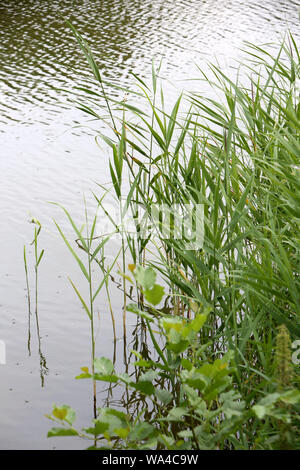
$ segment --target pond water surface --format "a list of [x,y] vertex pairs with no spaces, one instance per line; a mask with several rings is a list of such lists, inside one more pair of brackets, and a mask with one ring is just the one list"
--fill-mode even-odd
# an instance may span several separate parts
[[[129,84],[131,71],[145,79],[150,75],[152,58],[163,58],[163,75],[179,87],[184,86],[184,79],[194,78],[198,72],[195,64],[202,65],[206,60],[236,58],[244,40],[262,44],[278,41],[289,27],[299,42],[299,2],[291,0],[68,0],[62,1],[22,0],[0,1],[0,193],[1,209],[0,226],[1,234],[0,257],[0,340],[6,343],[6,365],[0,365],[0,449],[82,448],[86,443],[66,438],[47,440],[46,435],[51,423],[44,417],[54,404],[68,403],[78,411],[80,424],[88,424],[92,416],[91,384],[85,381],[74,381],[80,367],[88,364],[90,356],[89,325],[67,280],[69,274],[78,285],[82,279],[54,226],[53,217],[65,227],[65,216],[48,201],[62,202],[77,220],[83,220],[84,215],[82,194],[96,188],[95,180],[102,184],[109,181],[107,154],[101,153],[95,144],[92,132],[78,125],[86,123],[86,117],[69,102],[61,88],[70,89],[74,83],[83,83],[88,71],[84,60],[68,28],[61,18],[60,13],[70,19],[92,45],[104,77],[122,85]],[[32,239],[34,226],[28,222],[34,217],[38,219],[43,227],[39,240],[40,247],[46,250],[40,266],[39,283],[39,333],[34,315],[31,319],[31,341],[28,349],[28,315],[22,245],[27,244],[30,281],[30,287],[34,288]],[[114,347],[111,323],[106,296],[102,295],[97,304],[97,355],[113,357]],[[117,321],[116,367],[123,367],[124,357],[121,320],[121,291],[113,287],[112,302]],[[174,87],[166,87],[167,99],[174,99]],[[99,403],[106,399],[107,392],[99,391]],[[128,332],[136,321],[128,316]]]

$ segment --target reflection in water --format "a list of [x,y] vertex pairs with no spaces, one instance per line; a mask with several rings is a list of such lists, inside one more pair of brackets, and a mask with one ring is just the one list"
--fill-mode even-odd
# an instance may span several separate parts
[[36,308],[35,312],[36,326],[37,337],[38,341],[38,350],[40,361],[40,371],[41,387],[44,387],[45,379],[45,375],[48,375],[49,370],[48,369],[46,363],[46,359],[42,352],[41,343],[40,331],[39,326],[38,312]]
[[243,39],[267,42],[275,39],[275,34],[289,27],[298,27],[297,2],[290,0],[239,0],[218,1],[214,0],[116,0],[77,0],[44,2],[40,0],[7,0],[0,5],[0,21],[1,41],[0,58],[1,68],[0,75],[1,87],[0,106],[2,123],[21,122],[27,125],[36,121],[48,126],[61,112],[58,106],[60,100],[57,88],[71,85],[75,77],[80,80],[87,74],[86,64],[60,14],[70,19],[92,46],[105,78],[125,84],[131,70],[145,76],[145,63],[150,64],[152,57],[158,54],[163,57],[167,67],[176,72],[175,77],[182,76],[193,62],[216,52],[226,53],[227,48],[233,51],[234,45]]
[[[38,267],[41,260],[43,256],[44,251],[43,249],[39,255],[38,253],[37,240],[41,230],[41,226],[39,222],[35,219],[31,221],[38,226],[38,230],[35,226],[34,239],[30,245],[34,245],[35,259],[35,317],[36,329],[38,345],[38,351],[40,362],[40,371],[41,387],[44,387],[45,381],[45,377],[48,373],[48,367],[47,369],[46,359],[42,352],[42,348],[40,332],[38,310]],[[29,356],[31,356],[31,318],[32,314],[31,309],[31,299],[29,283],[28,268],[27,262],[26,249],[24,244],[24,263],[25,269],[26,285],[28,305],[28,330],[27,347]]]
[[28,270],[27,263],[26,248],[24,244],[23,258],[24,256],[24,265],[25,269],[26,285],[27,296],[28,306],[28,332],[27,347],[29,356],[31,356],[31,301],[29,283]]
[[[48,370],[45,357],[42,352],[42,348],[40,332],[38,310],[39,309],[35,308],[35,317],[36,329],[38,344],[38,351],[40,362],[40,371],[41,387],[44,387],[45,383],[45,375],[48,375],[49,370]],[[31,317],[32,315],[30,303],[30,295],[29,286],[26,288],[28,289],[27,293],[28,299],[28,328],[27,347],[29,356],[31,356]]]
[[[152,401],[148,399],[146,395],[140,394],[137,390],[117,384],[110,383],[102,392],[102,401],[103,407],[110,407],[124,411],[130,416],[141,417],[146,421],[151,421],[155,416],[157,417],[156,411]],[[132,339],[129,345],[130,349],[134,351],[145,361],[156,361],[156,354],[152,347],[149,348],[149,342],[146,336],[147,329],[144,320],[138,317],[135,328],[132,333]],[[133,366],[134,362],[139,359],[131,352],[128,357],[127,372],[134,383],[138,382],[142,373],[142,368]],[[168,390],[168,381],[161,376],[154,381],[155,386],[163,389]]]

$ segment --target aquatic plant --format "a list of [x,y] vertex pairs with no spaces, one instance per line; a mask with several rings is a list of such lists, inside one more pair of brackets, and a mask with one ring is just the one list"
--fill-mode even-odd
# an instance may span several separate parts
[[[43,388],[45,380],[45,376],[49,372],[46,364],[46,360],[42,352],[42,346],[40,332],[38,309],[38,286],[39,270],[39,266],[44,255],[44,249],[42,249],[39,254],[38,247],[38,238],[42,229],[42,225],[36,218],[32,218],[30,222],[34,224],[34,237],[30,245],[34,247],[34,260],[35,286],[34,290],[35,294],[34,298],[35,300],[35,320],[37,337],[38,345],[38,350],[40,361],[40,371],[41,385]],[[31,307],[31,298],[29,280],[29,272],[27,258],[26,246],[24,244],[23,251],[23,256],[25,272],[26,284],[27,297],[28,303],[28,326],[27,347],[29,356],[31,356],[31,318],[32,314]]]
[[[236,372],[234,352],[230,350],[211,361],[210,342],[205,344],[198,340],[201,328],[210,327],[205,324],[211,312],[210,308],[198,311],[191,321],[180,316],[162,315],[153,308],[151,313],[139,309],[137,305],[131,304],[128,309],[140,317],[145,323],[151,338],[156,358],[146,360],[138,351],[132,351],[137,360],[132,364],[138,372],[135,376],[127,373],[116,373],[112,361],[105,357],[95,358],[93,372],[89,371],[88,367],[82,367],[82,372],[76,379],[92,379],[97,381],[122,384],[135,393],[147,398],[142,412],[135,416],[111,407],[99,408],[97,417],[91,426],[80,431],[74,428],[75,411],[67,406],[60,407],[56,406],[48,417],[60,426],[49,430],[48,437],[63,436],[78,436],[95,442],[89,449],[157,449],[180,450],[231,449],[272,448],[280,441],[280,448],[299,447],[299,439],[294,431],[290,439],[291,422],[298,415],[294,407],[300,403],[300,391],[286,384],[276,393],[267,392],[254,406],[240,394],[234,385],[234,376]],[[137,276],[141,287],[144,291],[153,292],[156,277],[153,269],[139,267]],[[158,299],[154,295],[150,304],[156,304]],[[257,432],[253,433],[255,427]]]
[[[212,63],[209,74],[200,71],[204,80],[220,98],[205,97],[201,91],[182,93],[174,104],[165,103],[163,88],[154,65],[152,71],[152,88],[136,76],[137,89],[126,90],[126,96],[119,99],[109,93],[90,47],[73,26],[69,24],[92,70],[94,81],[92,86],[74,87],[73,94],[77,93],[78,107],[103,125],[98,137],[112,150],[112,160],[109,164],[113,189],[119,204],[124,194],[123,187],[129,186],[125,207],[135,221],[137,236],[124,232],[122,242],[124,308],[141,316],[158,358],[149,362],[140,356],[134,365],[139,369],[138,380],[116,373],[108,359],[93,359],[91,372],[84,370],[82,377],[121,383],[151,398],[153,419],[145,412],[130,421],[122,411],[100,409],[88,434],[106,439],[109,445],[123,448],[140,445],[168,448],[252,448],[276,448],[278,441],[277,420],[289,424],[293,419],[289,407],[279,407],[279,402],[298,407],[298,376],[286,372],[293,368],[288,355],[287,334],[293,339],[299,338],[300,294],[299,262],[300,250],[299,224],[300,190],[299,166],[300,154],[300,114],[299,91],[296,85],[299,80],[300,58],[296,42],[290,34],[282,44],[276,56],[258,46],[247,44],[247,57],[234,80]],[[186,205],[203,207],[203,239],[200,244],[191,245],[190,228],[176,237],[176,214],[171,213],[166,233],[165,219],[156,219],[155,233],[142,234],[139,211],[150,215],[154,207],[179,207],[183,212]],[[126,292],[125,254],[132,258],[130,263],[138,293],[136,306],[127,306]],[[172,300],[171,316],[164,317],[164,309],[156,308],[163,296],[166,289]],[[94,260],[90,244],[98,242],[89,234],[89,244],[77,233],[91,264]],[[69,408],[56,409],[53,418],[68,424]],[[285,369],[280,369],[282,389],[278,391],[278,377],[274,365],[274,351],[277,347],[277,360]],[[160,273],[164,286],[152,282],[145,270],[149,273]],[[298,422],[293,425],[293,447],[299,447]],[[117,93],[123,93],[121,87],[108,84]],[[101,194],[95,197],[105,213]],[[156,379],[163,384],[158,398]],[[52,431],[50,436],[77,430]],[[155,331],[159,331],[163,347],[159,346]],[[204,327],[201,321],[209,312]],[[92,282],[87,272],[86,281]],[[150,326],[155,319],[155,330]]]

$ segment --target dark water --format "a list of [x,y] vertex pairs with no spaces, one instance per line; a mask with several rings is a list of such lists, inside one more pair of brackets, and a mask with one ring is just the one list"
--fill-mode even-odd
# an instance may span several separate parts
[[[67,403],[79,411],[79,421],[87,425],[92,415],[91,383],[73,380],[80,367],[89,363],[89,325],[67,280],[68,273],[79,284],[82,279],[54,227],[52,216],[65,226],[61,212],[47,201],[61,201],[79,221],[84,216],[82,195],[95,188],[95,181],[108,182],[107,155],[99,151],[92,137],[92,132],[77,126],[87,122],[85,117],[69,103],[60,88],[71,89],[74,83],[83,83],[88,73],[86,65],[69,30],[59,15],[68,16],[92,45],[105,78],[124,85],[129,83],[131,70],[145,79],[150,73],[152,57],[163,58],[163,75],[178,87],[184,86],[183,80],[197,76],[195,64],[202,64],[215,56],[226,64],[229,59],[238,56],[238,49],[244,40],[261,44],[276,42],[289,28],[299,40],[299,2],[290,0],[126,0],[70,0],[60,1],[0,0],[0,191],[1,209],[0,226],[1,234],[0,257],[0,339],[6,343],[7,363],[0,366],[0,448],[80,448],[81,442],[66,439],[46,440],[49,423],[43,415],[49,412],[53,403]],[[33,225],[28,222],[34,216],[44,225],[38,242],[46,252],[40,268],[39,310],[40,345],[34,315],[31,319],[31,357],[28,350],[28,318],[22,248],[32,240]],[[97,354],[113,357],[113,336],[107,302],[104,294],[97,303]],[[112,285],[112,302],[117,321],[117,367],[123,367],[123,347],[121,321],[121,292]],[[33,249],[28,247],[30,282],[33,289]],[[172,100],[175,91],[171,84],[166,95]],[[128,316],[128,330],[135,320]],[[99,403],[106,397],[103,391],[99,396]]]

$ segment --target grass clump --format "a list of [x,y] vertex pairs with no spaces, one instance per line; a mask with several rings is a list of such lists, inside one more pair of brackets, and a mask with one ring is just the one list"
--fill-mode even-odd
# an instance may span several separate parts
[[[292,363],[288,345],[300,335],[300,239],[299,235],[300,203],[300,107],[299,97],[300,57],[292,35],[282,44],[276,57],[258,46],[247,44],[247,60],[242,68],[243,83],[234,81],[215,65],[210,65],[210,76],[203,73],[203,78],[221,98],[205,98],[197,91],[180,95],[173,106],[166,106],[157,71],[152,70],[152,89],[137,76],[138,91],[128,91],[126,99],[118,100],[106,92],[105,85],[91,49],[76,30],[70,25],[78,42],[88,61],[99,89],[81,87],[79,91],[86,95],[79,107],[107,127],[99,135],[111,149],[112,158],[109,164],[113,191],[122,211],[124,188],[129,186],[125,207],[135,221],[137,236],[125,232],[122,239],[124,308],[138,315],[152,342],[152,358],[135,351],[134,375],[116,374],[113,364],[107,359],[93,359],[91,373],[87,368],[80,377],[123,384],[136,395],[145,396],[141,413],[133,417],[112,408],[100,409],[92,427],[80,433],[70,426],[49,434],[56,435],[67,432],[93,437],[95,447],[99,440],[106,440],[105,448],[228,449],[252,449],[299,448],[299,397],[297,369]],[[200,245],[191,244],[191,230],[182,231],[180,237],[175,236],[177,228],[176,216],[171,210],[167,230],[164,217],[155,220],[155,235],[142,236],[141,219],[135,216],[140,212],[153,215],[153,207],[176,208],[183,213],[187,205],[202,208],[203,232]],[[138,287],[137,305],[126,303],[126,279]],[[166,288],[171,299],[171,309],[158,308]],[[83,239],[82,246],[92,263],[98,261]],[[133,279],[126,273],[125,253],[129,258]],[[155,283],[156,272],[164,279],[164,286]],[[101,209],[105,210],[101,197],[95,196]],[[51,416],[68,425],[66,415],[62,420],[55,414]],[[189,229],[196,224],[193,218]]]

